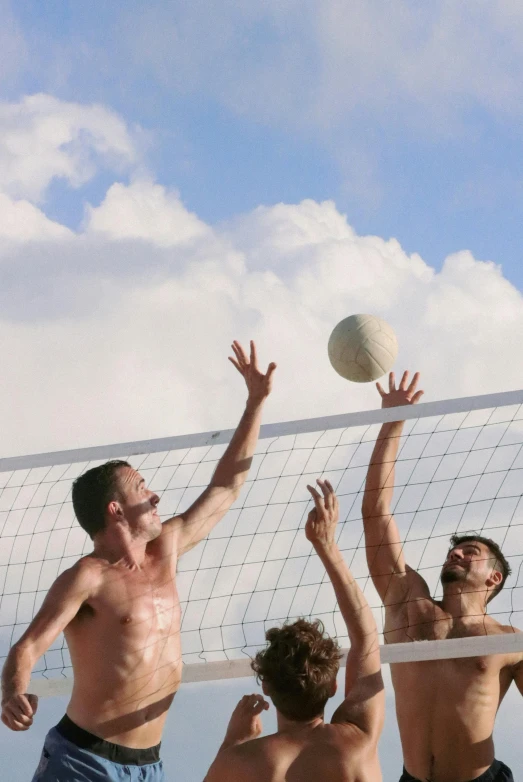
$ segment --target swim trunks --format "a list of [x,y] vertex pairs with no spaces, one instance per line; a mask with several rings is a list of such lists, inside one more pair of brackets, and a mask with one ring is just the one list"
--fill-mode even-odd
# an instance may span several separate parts
[[32,782],[165,782],[163,764],[159,757],[160,745],[144,749],[131,748],[106,741],[79,727],[66,715],[46,736],[39,764],[34,776]]
[[[515,782],[511,771],[505,764],[498,760],[494,760],[491,766],[482,775],[469,782]],[[418,780],[409,774],[404,767],[404,770],[399,782],[421,782]]]

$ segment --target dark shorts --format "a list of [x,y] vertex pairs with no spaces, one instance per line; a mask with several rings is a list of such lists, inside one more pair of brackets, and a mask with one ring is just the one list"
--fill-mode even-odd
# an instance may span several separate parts
[[159,757],[160,745],[145,749],[135,749],[105,741],[78,726],[65,716],[47,735],[38,767],[33,778],[33,782],[165,782],[162,762]]
[[[515,782],[511,771],[505,764],[495,759],[491,766],[482,775],[469,782]],[[409,774],[404,767],[403,772],[399,782],[421,782]]]

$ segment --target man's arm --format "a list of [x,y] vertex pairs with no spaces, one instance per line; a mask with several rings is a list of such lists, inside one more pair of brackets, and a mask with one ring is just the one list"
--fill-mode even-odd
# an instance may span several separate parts
[[94,570],[86,560],[80,560],[77,564],[60,575],[51,587],[40,609],[20,639],[11,647],[2,671],[2,721],[6,726],[15,731],[27,730],[31,726],[37,707],[37,696],[27,694],[32,669],[39,658],[46,651],[75,616],[81,606],[92,594],[95,581],[93,576]]
[[[362,509],[367,561],[370,575],[384,605],[392,605],[404,602],[409,597],[429,597],[429,591],[425,581],[418,573],[406,565],[398,529],[391,510],[395,476],[395,467],[404,421],[395,421],[382,426],[371,457],[366,480]],[[389,374],[389,393],[385,392],[379,383],[376,384],[382,399],[382,407],[387,408],[398,406],[417,404],[424,391],[416,391],[419,380],[419,373],[415,374],[409,386],[406,371],[396,390],[394,373]]]
[[213,528],[229,509],[238,496],[247,476],[259,435],[263,406],[272,386],[272,378],[276,365],[272,362],[265,373],[259,371],[255,344],[251,342],[250,361],[240,344],[236,342],[232,345],[236,358],[228,358],[244,378],[248,389],[248,397],[245,410],[233,437],[217,466],[210,484],[188,510],[164,523],[164,531],[173,533],[177,555],[185,553],[208,535]]
[[513,672],[513,677],[519,691],[523,696],[523,657],[514,667]]
[[332,723],[351,723],[377,742],[383,726],[385,701],[384,688],[381,673],[379,642],[376,624],[371,610],[360,588],[351,573],[334,539],[339,514],[337,498],[330,482],[317,480],[323,495],[308,485],[316,506],[310,513],[306,525],[306,534],[323,564],[332,583],[341,613],[346,624],[351,646],[348,654],[346,666],[345,699],[333,715]]
[[233,779],[237,782],[250,777],[248,759],[244,753],[238,752],[238,746],[259,737],[262,731],[261,712],[269,708],[269,703],[260,695],[254,694],[244,696],[236,706],[229,722],[225,738],[212,765],[209,770],[204,782],[228,782]]

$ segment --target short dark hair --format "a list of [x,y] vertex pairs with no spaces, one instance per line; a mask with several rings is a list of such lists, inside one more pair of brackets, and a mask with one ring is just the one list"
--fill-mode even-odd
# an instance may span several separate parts
[[451,550],[459,546],[469,542],[476,542],[485,545],[490,551],[497,567],[502,574],[502,580],[499,585],[495,588],[489,596],[487,602],[489,602],[500,592],[504,585],[506,580],[511,573],[511,568],[508,562],[497,543],[491,539],[477,534],[473,534],[461,535],[455,534],[450,537]]
[[258,679],[265,683],[275,706],[281,714],[289,719],[297,721],[306,721],[322,715],[338,673],[341,656],[340,648],[336,640],[326,635],[323,624],[320,620],[309,622],[304,619],[299,619],[294,622],[270,629],[266,632],[267,647],[257,653],[251,665]]
[[90,469],[77,478],[73,483],[72,490],[72,501],[75,514],[80,525],[88,534],[92,538],[105,527],[105,513],[107,505],[110,501],[119,497],[118,472],[122,467],[132,467],[128,462],[120,460],[111,460],[99,466]]

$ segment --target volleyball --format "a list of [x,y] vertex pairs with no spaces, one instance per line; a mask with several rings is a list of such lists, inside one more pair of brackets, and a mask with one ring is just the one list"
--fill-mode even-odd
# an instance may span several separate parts
[[398,344],[396,336],[390,325],[380,318],[366,314],[356,314],[345,318],[337,324],[331,334],[328,344],[328,353],[331,364],[337,373],[347,380],[362,383],[374,381],[386,374],[392,367],[396,359],[398,351]]

